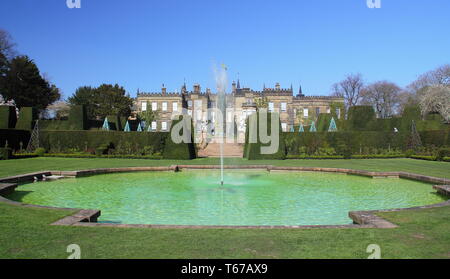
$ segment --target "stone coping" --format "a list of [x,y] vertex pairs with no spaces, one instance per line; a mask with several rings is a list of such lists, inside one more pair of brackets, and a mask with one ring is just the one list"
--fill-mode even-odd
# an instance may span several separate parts
[[[9,200],[3,197],[13,192],[20,183],[32,181],[38,178],[54,175],[66,177],[80,177],[100,174],[141,171],[179,171],[185,169],[220,169],[220,165],[173,165],[162,167],[135,167],[113,168],[103,168],[74,171],[45,171],[13,176],[4,178],[0,178],[0,202],[3,202],[19,206],[41,208],[64,210],[77,211],[73,214],[65,217],[51,224],[52,225],[102,227],[139,228],[182,229],[285,229],[352,228],[396,228],[398,226],[376,215],[376,213],[385,212],[414,210],[450,206],[450,200],[436,204],[416,207],[395,209],[364,211],[353,211],[349,212],[349,217],[353,220],[354,224],[344,225],[318,225],[284,226],[226,226],[180,225],[161,225],[97,223],[97,219],[101,214],[101,210],[85,209],[63,208],[26,204]],[[447,185],[434,185],[433,187],[439,194],[450,197],[450,179],[441,178],[422,175],[404,172],[374,172],[350,169],[311,167],[290,167],[266,165],[226,165],[224,169],[249,169],[273,171],[299,171],[339,173],[377,178],[402,178],[415,180],[428,183],[449,184]]]

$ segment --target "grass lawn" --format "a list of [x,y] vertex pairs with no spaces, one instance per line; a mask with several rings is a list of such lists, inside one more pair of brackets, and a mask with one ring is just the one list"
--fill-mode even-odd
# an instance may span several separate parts
[[[69,214],[65,211],[21,207],[0,203],[0,258],[67,258],[66,246],[74,243],[80,245],[82,258],[367,258],[366,248],[370,244],[379,244],[383,258],[450,258],[450,207],[438,208],[416,211],[381,213],[383,217],[399,225],[397,229],[325,229],[303,230],[286,229],[282,230],[226,229],[143,229],[64,227],[47,225]],[[231,164],[263,164],[299,166],[338,167],[377,171],[405,171],[441,177],[450,178],[450,163],[400,159],[340,160],[297,160],[275,161],[249,161],[241,159],[230,159],[225,162]],[[124,159],[78,159],[56,158],[34,158],[6,161],[0,161],[0,177],[41,170],[71,170],[108,167],[167,165],[175,164],[217,164],[219,159],[199,159],[191,161],[159,161]]]

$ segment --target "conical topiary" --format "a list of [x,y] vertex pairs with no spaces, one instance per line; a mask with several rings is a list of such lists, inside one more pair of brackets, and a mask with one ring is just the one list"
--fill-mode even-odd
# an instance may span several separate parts
[[317,132],[317,130],[315,126],[315,121],[312,121],[312,123],[309,131],[312,132]]
[[333,116],[330,122],[330,125],[328,131],[329,132],[336,132],[338,131],[336,123],[334,119],[334,118]]
[[304,128],[303,124],[300,124],[299,129],[299,133],[304,132]]
[[130,132],[130,130],[131,132],[129,123],[127,120],[126,125],[124,129],[125,132]]
[[109,131],[110,129],[109,125],[108,118],[106,117],[103,124],[102,129],[103,130]]

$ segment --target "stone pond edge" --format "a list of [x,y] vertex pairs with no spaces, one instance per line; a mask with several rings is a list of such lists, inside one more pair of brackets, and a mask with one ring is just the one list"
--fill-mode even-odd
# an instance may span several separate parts
[[[143,171],[179,171],[185,169],[220,169],[219,165],[173,165],[165,167],[136,167],[114,168],[103,168],[74,171],[44,171],[0,178],[0,202],[6,203],[19,206],[74,211],[76,212],[71,215],[67,216],[51,224],[51,225],[74,226],[105,227],[138,228],[185,229],[287,229],[348,228],[396,228],[398,226],[376,215],[376,213],[384,212],[405,211],[450,206],[450,199],[444,202],[436,204],[416,207],[383,210],[361,211],[353,211],[349,212],[349,217],[353,220],[354,224],[344,225],[312,225],[290,226],[211,226],[189,225],[157,225],[135,224],[119,224],[97,223],[97,219],[101,214],[101,210],[66,208],[53,207],[27,204],[13,201],[2,197],[14,192],[19,183],[29,182],[34,180],[52,176],[73,177],[80,177],[100,174]],[[423,182],[441,184],[432,186],[439,194],[450,197],[450,179],[441,178],[428,176],[405,172],[373,172],[360,170],[336,168],[306,167],[281,167],[269,165],[226,165],[224,169],[252,169],[272,171],[305,171],[339,173],[377,178],[398,178],[409,179]]]

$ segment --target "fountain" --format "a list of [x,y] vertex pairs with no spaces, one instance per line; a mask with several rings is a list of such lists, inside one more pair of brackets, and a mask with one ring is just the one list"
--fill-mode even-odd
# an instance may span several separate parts
[[218,118],[222,121],[219,131],[220,155],[220,163],[221,183],[222,187],[224,183],[224,175],[223,166],[224,162],[223,155],[224,133],[225,129],[226,105],[226,96],[227,74],[227,68],[223,63],[220,68],[215,67],[215,77],[218,97],[217,104],[218,112],[223,116]]

